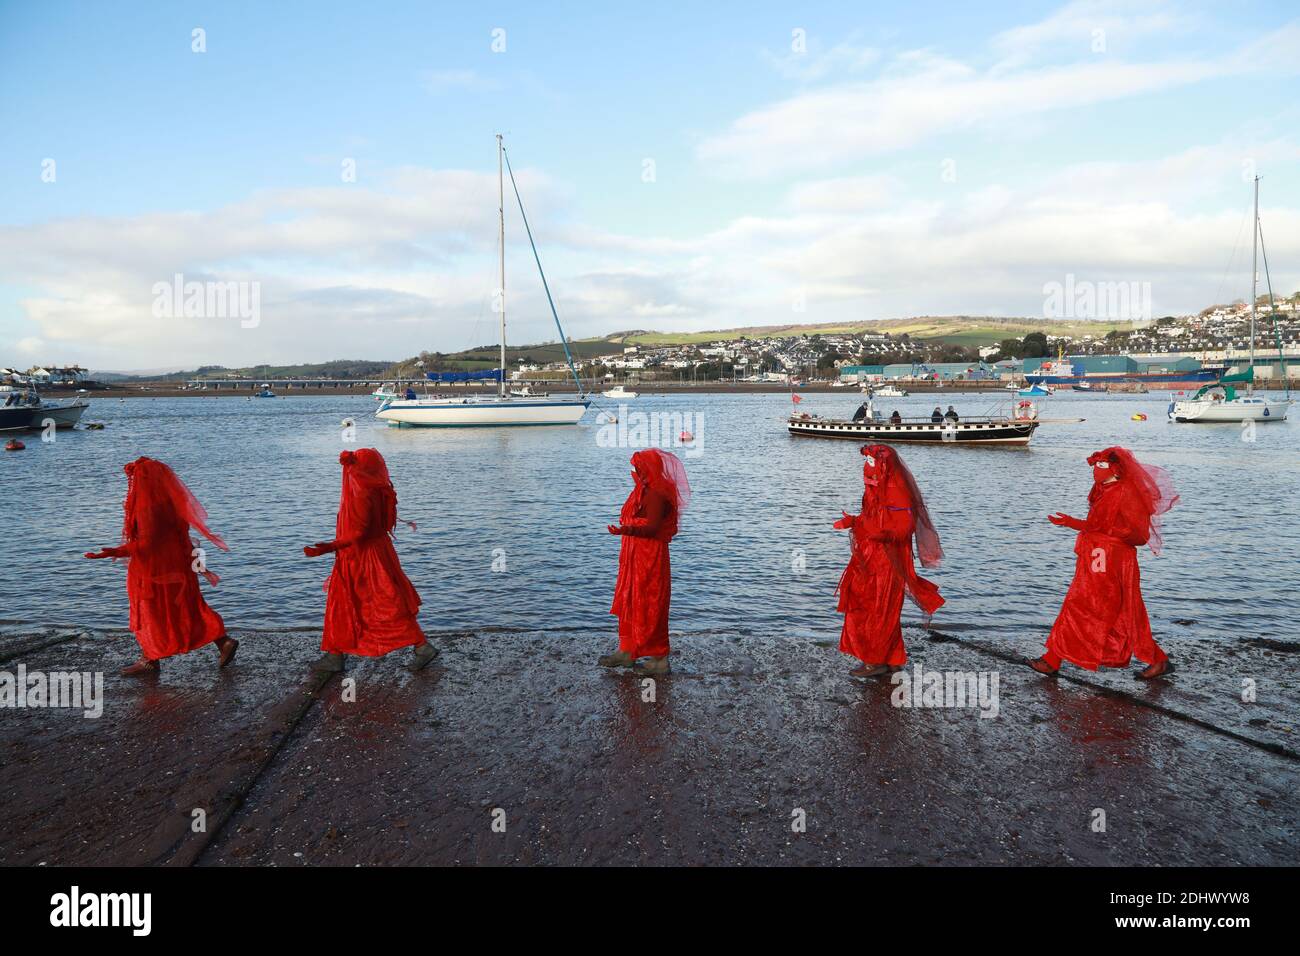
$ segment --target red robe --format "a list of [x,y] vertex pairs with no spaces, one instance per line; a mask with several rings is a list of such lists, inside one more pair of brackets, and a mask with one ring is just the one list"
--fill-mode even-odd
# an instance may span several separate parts
[[156,660],[192,651],[225,636],[224,624],[220,615],[207,605],[201,593],[197,573],[192,566],[195,560],[188,522],[168,510],[159,510],[150,521],[141,523],[127,543],[120,547],[104,549],[109,556],[127,558],[127,590],[130,608],[129,623],[145,658]]
[[1147,543],[1150,536],[1150,511],[1123,480],[1098,485],[1090,497],[1090,507],[1084,530],[1079,533],[1074,547],[1077,557],[1074,577],[1046,644],[1048,652],[1088,670],[1104,667],[1125,667],[1133,656],[1150,665],[1168,659],[1154,641],[1141,592],[1137,548]]
[[[322,651],[370,657],[379,657],[399,648],[421,644],[426,640],[416,620],[421,599],[402,569],[390,535],[392,523],[389,505],[379,490],[354,487],[343,496],[338,519],[333,571],[326,583],[327,598],[322,645]],[[350,479],[345,474],[345,487]]]
[[908,660],[902,637],[901,611],[905,593],[911,593],[926,614],[933,614],[944,602],[936,585],[916,574],[913,561],[912,538],[915,525],[909,492],[901,481],[889,480],[881,492],[879,484],[865,486],[862,513],[848,518],[852,536],[852,554],[840,582],[837,610],[845,615],[839,650],[860,659],[864,664],[900,666]]
[[620,515],[620,525],[625,529],[622,536],[618,574],[610,613],[619,617],[620,650],[635,657],[661,657],[669,654],[668,622],[671,593],[671,574],[668,544],[678,529],[674,507],[667,497],[639,480],[637,487],[625,502]]

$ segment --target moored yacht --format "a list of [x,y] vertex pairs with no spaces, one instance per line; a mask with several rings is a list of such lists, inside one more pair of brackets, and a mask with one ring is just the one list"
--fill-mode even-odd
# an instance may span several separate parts
[[[590,404],[578,375],[546,280],[502,139],[498,133],[500,288],[498,294],[500,317],[500,368],[478,372],[426,373],[428,380],[444,382],[497,381],[497,394],[451,397],[429,397],[385,400],[375,416],[395,426],[446,427],[479,427],[577,424]],[[545,396],[519,395],[507,391],[505,381],[506,355],[504,181],[508,170],[521,219],[529,239],[543,285],[577,389],[577,397],[553,399]]]

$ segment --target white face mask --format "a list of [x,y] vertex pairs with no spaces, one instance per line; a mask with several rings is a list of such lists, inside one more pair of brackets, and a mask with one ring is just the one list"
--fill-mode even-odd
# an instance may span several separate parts
[[875,469],[876,463],[874,456],[869,455],[865,456],[867,464],[871,467]]
[[1104,460],[1096,462],[1095,467],[1098,468],[1108,470],[1110,467],[1110,463]]

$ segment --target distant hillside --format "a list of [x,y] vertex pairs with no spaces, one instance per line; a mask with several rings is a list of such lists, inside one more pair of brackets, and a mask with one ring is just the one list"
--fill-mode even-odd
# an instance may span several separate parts
[[843,334],[880,332],[964,346],[996,344],[1002,339],[1038,331],[1059,335],[1104,337],[1111,330],[1129,331],[1147,324],[1143,322],[1107,321],[1066,321],[1024,317],[1004,318],[969,316],[925,317],[871,321],[849,324],[813,324],[747,327],[691,333],[618,332],[619,341],[656,346],[682,344],[696,344],[718,340],[779,338],[807,334]]
[[230,368],[222,366],[201,366],[193,370],[184,370],[161,374],[131,374],[106,373],[102,381],[178,381],[203,378],[219,379],[224,378],[364,378],[377,377],[394,363],[383,360],[333,360],[328,362],[278,366],[262,365],[240,368]]

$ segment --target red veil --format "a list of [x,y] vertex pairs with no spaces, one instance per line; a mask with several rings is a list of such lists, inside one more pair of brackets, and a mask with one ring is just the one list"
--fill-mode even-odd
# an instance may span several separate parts
[[922,565],[928,568],[938,567],[944,557],[939,537],[930,517],[922,495],[912,474],[903,461],[891,447],[884,445],[867,445],[860,449],[862,456],[872,456],[877,463],[874,472],[869,465],[864,465],[864,481],[870,478],[877,478],[882,489],[890,483],[901,484],[910,500],[914,524],[915,552]]
[[[674,505],[671,517],[672,534],[676,534],[681,514],[690,506],[691,490],[683,462],[674,454],[655,448],[649,448],[635,452],[631,457],[631,464],[648,486]],[[638,483],[625,504],[626,517],[634,515],[641,502],[642,486]]]
[[391,535],[394,531],[397,519],[397,497],[384,459],[376,449],[364,448],[357,451],[340,452],[339,460],[344,469],[339,510],[336,523],[336,536],[339,541],[354,539],[362,535],[369,527],[372,520],[378,519],[380,530]]
[[[1159,466],[1141,464],[1127,448],[1113,446],[1091,454],[1087,460],[1090,466],[1102,460],[1109,462],[1116,477],[1136,506],[1136,511],[1145,517],[1146,526],[1143,530],[1149,546],[1154,554],[1160,554],[1163,542],[1159,529],[1159,517],[1169,511],[1179,500],[1169,473]],[[1102,491],[1102,485],[1094,485],[1089,494],[1089,504],[1093,504]]]
[[[182,524],[198,532],[223,551],[230,550],[223,539],[210,530],[206,511],[186,485],[166,463],[143,456],[123,467],[128,479],[128,491],[124,504],[123,545],[138,539],[157,540],[158,534]],[[204,576],[214,585],[220,580],[213,572],[204,570]]]

